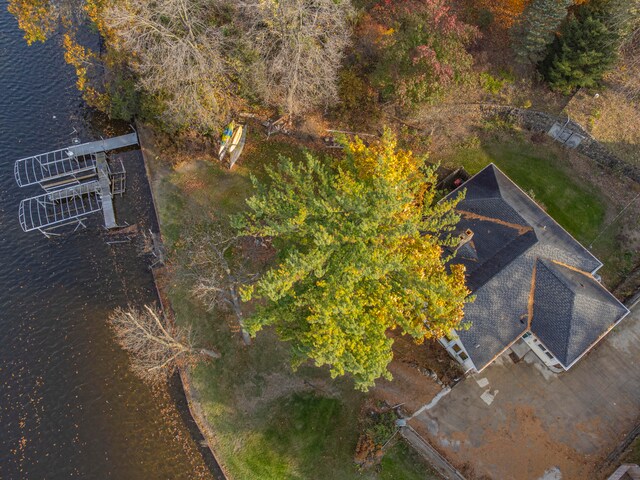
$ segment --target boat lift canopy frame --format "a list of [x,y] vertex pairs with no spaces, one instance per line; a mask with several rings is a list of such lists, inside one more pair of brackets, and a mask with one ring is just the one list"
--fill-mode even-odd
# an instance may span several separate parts
[[22,200],[19,207],[19,221],[24,232],[38,230],[47,237],[53,234],[52,230],[59,227],[76,223],[77,227],[84,226],[83,222],[88,215],[102,210],[102,201],[100,195],[100,184],[98,180],[68,187]]

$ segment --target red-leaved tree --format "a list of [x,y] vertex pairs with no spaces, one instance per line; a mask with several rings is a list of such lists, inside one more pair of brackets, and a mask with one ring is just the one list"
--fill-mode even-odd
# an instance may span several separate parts
[[403,107],[434,99],[454,84],[464,81],[470,71],[472,58],[465,48],[479,35],[477,28],[462,22],[453,11],[446,0],[384,0],[371,10],[371,20],[380,25],[379,31],[384,32],[376,38],[375,46],[378,51],[379,59],[377,66],[371,75],[372,83],[379,88],[384,98],[397,100]]

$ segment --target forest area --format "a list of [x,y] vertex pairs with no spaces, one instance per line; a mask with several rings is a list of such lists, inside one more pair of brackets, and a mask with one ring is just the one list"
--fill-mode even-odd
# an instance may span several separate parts
[[[143,380],[158,384],[177,368],[187,369],[215,438],[209,441],[229,478],[437,478],[428,465],[395,436],[389,382],[402,371],[392,365],[406,343],[431,351],[424,362],[409,354],[401,361],[434,374],[442,386],[461,376],[435,340],[455,328],[465,328],[463,306],[472,300],[461,265],[446,266],[457,219],[454,200],[442,202],[441,175],[462,167],[472,174],[495,161],[570,233],[605,261],[604,282],[621,298],[640,284],[640,252],[634,182],[513,123],[501,110],[533,111],[577,122],[629,169],[640,169],[640,0],[9,0],[9,11],[16,17],[27,43],[58,41],[88,105],[113,119],[139,123],[152,165],[150,177],[169,260],[158,281],[176,316],[154,308],[119,310],[108,320],[120,345],[131,354],[134,370]],[[230,121],[241,119],[253,128],[239,165],[231,171],[216,158],[221,132]],[[87,28],[101,37],[98,50],[82,43]],[[278,124],[280,135],[264,134],[262,126]]]
[[[639,7],[636,1],[610,0],[404,0],[396,1],[268,0],[229,2],[222,0],[160,0],[156,2],[104,0],[10,0],[9,9],[15,15],[29,44],[54,36],[62,41],[67,61],[76,68],[79,88],[85,92],[88,103],[116,118],[129,120],[135,116],[152,122],[172,132],[195,131],[214,135],[235,115],[268,108],[294,122],[316,112],[343,120],[354,115],[375,120],[383,110],[406,117],[424,103],[437,103],[463,85],[479,80],[486,90],[494,93],[506,79],[528,79],[567,96],[581,88],[602,89],[606,78],[615,77],[615,85],[632,99],[638,92]],[[88,24],[99,32],[105,45],[97,52],[78,43],[77,29]]]

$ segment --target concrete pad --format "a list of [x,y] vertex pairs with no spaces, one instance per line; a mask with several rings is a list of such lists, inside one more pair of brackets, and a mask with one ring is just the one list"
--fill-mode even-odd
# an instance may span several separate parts
[[562,474],[560,470],[556,467],[552,467],[552,468],[544,472],[543,476],[538,480],[562,480]]
[[520,359],[521,359],[530,352],[531,352],[531,348],[529,346],[525,341],[521,340],[515,342],[510,348],[516,356]]
[[[459,469],[468,464],[476,476],[497,479],[537,480],[598,478],[594,473],[602,457],[611,452],[634,425],[640,412],[640,304],[624,320],[587,355],[566,373],[554,374],[545,368],[533,353],[525,355],[524,361],[514,364],[509,360],[496,362],[483,371],[481,379],[469,378],[457,384],[445,398],[432,408],[424,411],[410,421],[411,426],[434,445],[440,445],[443,452]],[[477,380],[486,380],[486,387],[481,387]]]
[[478,385],[480,388],[484,388],[488,386],[489,384],[489,380],[486,378],[482,378],[480,379],[476,379],[476,381]]
[[496,390],[492,393],[488,390],[486,390],[480,397],[489,407],[493,402],[498,392],[498,390]]

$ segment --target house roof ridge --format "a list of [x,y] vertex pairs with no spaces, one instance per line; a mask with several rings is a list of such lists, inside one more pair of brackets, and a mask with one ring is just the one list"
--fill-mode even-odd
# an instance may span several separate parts
[[[494,170],[498,172],[513,185],[518,189],[520,193],[524,195],[525,199],[546,215],[551,221],[553,223],[565,233],[600,265],[596,270],[602,267],[604,264],[568,231],[561,225],[547,212],[535,201],[515,182],[494,163],[492,162],[480,171],[482,171],[491,166]],[[466,181],[472,180],[470,179]]]
[[546,270],[554,276],[566,289],[575,294],[574,289],[568,283],[565,279],[555,272],[553,268],[549,268],[548,263],[555,263],[559,265],[564,266],[562,264],[555,261],[546,257],[537,257],[535,262],[541,262],[545,266]]
[[[599,289],[610,297],[617,303],[622,306],[628,311],[630,310],[617,298],[600,282],[590,273],[580,269],[556,260],[550,260],[554,263],[558,265],[583,275],[590,281],[594,283]],[[603,301],[599,303],[604,303]]]
[[[575,335],[580,326],[575,320],[577,314],[578,302],[586,299],[594,304],[610,309],[618,307],[622,307],[625,312],[617,320],[614,324],[616,324],[629,313],[629,309],[625,306],[603,285],[594,278],[592,274],[560,261],[547,258],[538,258],[541,263],[562,285],[566,289],[571,293],[571,315],[568,323],[567,342],[562,346],[564,356],[568,361],[574,356],[570,350],[572,344],[569,340]],[[590,294],[581,290],[578,286],[571,283],[567,278],[563,278],[562,269],[584,276],[586,281],[591,287],[595,287],[603,296]],[[558,358],[558,359],[567,369],[574,363],[570,360],[567,364]],[[589,350],[597,341],[587,348],[585,352]],[[575,359],[580,358],[580,355]]]

